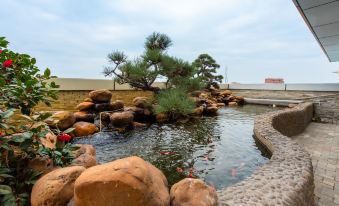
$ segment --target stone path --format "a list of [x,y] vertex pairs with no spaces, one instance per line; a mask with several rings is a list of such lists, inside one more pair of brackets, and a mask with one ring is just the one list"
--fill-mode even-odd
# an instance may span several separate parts
[[311,155],[315,177],[315,206],[339,206],[339,125],[331,124],[311,123],[303,133],[297,136],[293,137],[295,141],[304,146]]

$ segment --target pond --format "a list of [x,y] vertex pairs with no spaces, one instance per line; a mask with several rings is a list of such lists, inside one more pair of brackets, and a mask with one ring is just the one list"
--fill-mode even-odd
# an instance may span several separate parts
[[209,184],[218,189],[234,184],[248,177],[254,170],[258,169],[269,160],[269,155],[253,137],[253,125],[255,116],[262,113],[272,111],[272,107],[264,106],[246,105],[242,107],[220,109],[217,116],[204,117],[190,122],[177,124],[164,124],[162,125],[154,124],[147,128],[134,130],[124,134],[120,134],[113,132],[104,132],[98,133],[89,138],[77,139],[74,143],[91,144],[95,147],[97,154],[97,162],[103,163],[134,155],[138,156],[148,161],[164,172],[168,180],[170,186],[184,178],[189,176],[202,179]]

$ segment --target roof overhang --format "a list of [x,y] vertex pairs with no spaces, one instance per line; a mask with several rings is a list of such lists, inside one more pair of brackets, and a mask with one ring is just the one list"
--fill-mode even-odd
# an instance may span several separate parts
[[298,9],[302,16],[323,50],[326,55],[331,62],[339,61],[339,0],[292,0]]

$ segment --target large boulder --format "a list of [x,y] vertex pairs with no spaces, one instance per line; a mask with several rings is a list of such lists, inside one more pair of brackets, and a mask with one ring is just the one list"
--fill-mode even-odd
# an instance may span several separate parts
[[112,124],[116,127],[125,127],[129,125],[133,122],[134,117],[133,113],[126,111],[122,112],[116,112],[110,115],[110,120]]
[[82,136],[86,136],[91,135],[99,131],[96,125],[92,123],[84,122],[78,122],[74,124],[73,127],[75,130],[74,129],[74,134],[78,137]]
[[74,115],[76,119],[76,121],[82,121],[89,122],[93,122],[95,117],[95,114],[87,112],[88,111],[78,111],[80,112],[75,112]]
[[76,205],[87,206],[91,206],[95,205],[100,206],[162,206],[168,206],[170,203],[169,195],[166,178],[162,172],[149,163],[138,157],[133,156],[108,163],[92,167],[86,170],[75,182],[75,193],[74,197]]
[[82,111],[86,111],[91,110],[94,106],[95,104],[92,102],[83,102],[79,103],[76,107],[77,110]]
[[156,115],[156,121],[159,123],[164,123],[169,121],[170,120],[168,114],[166,113],[159,113],[157,114]]
[[76,121],[75,117],[73,113],[68,111],[58,111],[60,112],[55,112],[52,116],[53,121],[47,121],[48,124],[53,127],[57,127],[58,129],[63,130],[67,129],[72,126],[75,122]]
[[104,103],[96,104],[95,107],[96,111],[101,112],[105,111],[109,111],[122,110],[124,108],[124,104],[123,101],[119,100],[117,100],[111,103]]
[[85,169],[84,167],[80,166],[71,166],[73,167],[68,167],[57,169],[47,174],[42,177],[34,184],[31,195],[31,206],[65,206],[72,198],[74,194],[74,182]]
[[135,106],[141,108],[146,108],[151,104],[148,102],[148,98],[146,97],[135,97],[133,100],[134,107]]
[[105,89],[99,89],[101,90],[96,90],[92,91],[89,93],[89,97],[95,102],[110,102],[111,98],[112,98],[112,94],[109,90]]
[[211,187],[205,184],[204,181],[197,179],[190,178],[186,178],[173,185],[170,191],[171,205],[172,206],[216,206],[218,201],[217,198],[217,194],[214,188]]
[[135,107],[136,106],[132,107],[126,107],[125,110],[126,111],[132,112],[134,116],[134,121],[143,122],[147,122],[151,121],[152,117],[152,111],[149,111],[151,110],[147,108],[143,109],[145,108]]
[[213,104],[213,105],[206,107],[204,112],[206,113],[204,114],[212,115],[216,114],[219,108],[218,109],[217,105]]
[[97,164],[96,159],[96,151],[92,145],[84,144],[75,144],[80,148],[73,152],[73,154],[75,158],[72,162],[72,165],[84,166],[84,167],[88,168],[96,165]]

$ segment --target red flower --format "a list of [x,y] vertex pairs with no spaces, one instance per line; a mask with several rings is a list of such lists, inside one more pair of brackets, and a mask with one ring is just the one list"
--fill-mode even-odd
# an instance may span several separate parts
[[73,138],[68,134],[59,134],[58,136],[58,140],[62,142],[67,142],[71,140]]
[[7,68],[5,67],[11,67],[13,63],[11,59],[9,59],[3,62],[3,67]]
[[2,51],[0,48],[0,53],[1,55]]

